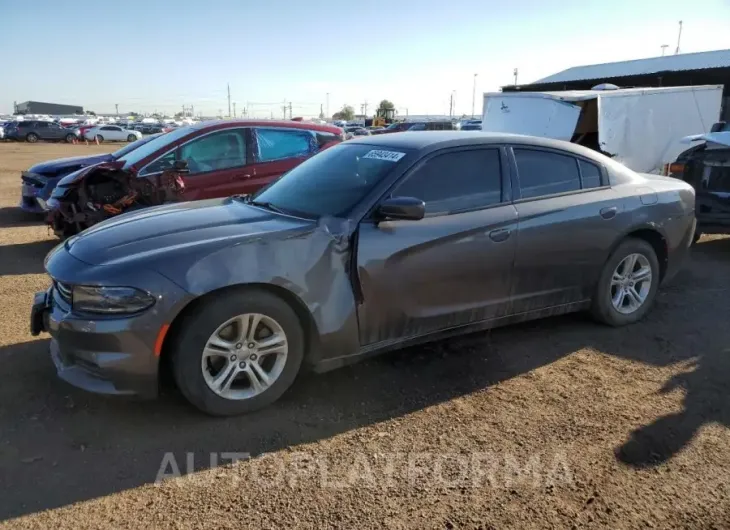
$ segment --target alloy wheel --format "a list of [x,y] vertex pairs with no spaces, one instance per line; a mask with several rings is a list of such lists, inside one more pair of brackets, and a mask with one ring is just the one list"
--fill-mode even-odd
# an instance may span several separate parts
[[650,292],[652,284],[652,270],[648,259],[643,254],[633,253],[625,257],[618,265],[612,275],[610,292],[612,304],[615,310],[623,314],[631,314],[638,310],[645,302]]
[[201,366],[205,382],[213,392],[224,399],[235,400],[249,399],[266,391],[280,377],[286,363],[288,350],[287,337],[281,325],[271,317],[257,313],[247,313],[230,319],[217,328],[208,340],[203,352]]

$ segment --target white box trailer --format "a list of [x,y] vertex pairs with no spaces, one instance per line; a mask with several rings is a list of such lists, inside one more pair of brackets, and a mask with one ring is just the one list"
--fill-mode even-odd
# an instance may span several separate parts
[[492,132],[515,133],[575,142],[600,151],[637,172],[661,173],[665,164],[671,163],[687,147],[680,141],[688,135],[707,132],[720,117],[723,85],[705,85],[701,86],[588,90],[548,92],[501,92],[484,94],[482,130]]

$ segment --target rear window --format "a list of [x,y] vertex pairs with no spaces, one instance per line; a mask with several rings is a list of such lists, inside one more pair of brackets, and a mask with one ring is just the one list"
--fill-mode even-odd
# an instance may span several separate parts
[[514,149],[515,159],[516,159],[522,198],[531,198],[581,190],[580,176],[576,158],[547,151],[521,149]]

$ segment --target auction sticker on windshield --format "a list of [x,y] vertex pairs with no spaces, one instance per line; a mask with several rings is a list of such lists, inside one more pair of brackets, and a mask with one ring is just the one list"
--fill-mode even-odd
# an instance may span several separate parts
[[406,154],[402,152],[391,151],[385,150],[371,150],[361,158],[368,159],[374,159],[395,162],[399,161]]

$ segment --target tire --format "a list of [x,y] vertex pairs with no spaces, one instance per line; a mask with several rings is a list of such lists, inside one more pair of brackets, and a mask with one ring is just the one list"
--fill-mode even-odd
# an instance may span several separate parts
[[702,235],[702,232],[697,228],[694,233],[692,241],[692,245],[694,245],[698,242]]
[[38,135],[34,133],[28,133],[26,136],[26,141],[30,143],[36,143],[39,139]]
[[[265,291],[252,289],[247,291],[233,290],[221,293],[194,310],[191,314],[185,315],[172,342],[171,359],[174,379],[183,396],[194,406],[206,414],[217,416],[231,416],[258,410],[276,401],[293,383],[299,371],[304,355],[304,332],[298,317],[292,308],[280,298]],[[231,319],[244,314],[260,314],[278,324],[285,335],[287,350],[283,366],[279,374],[268,387],[260,393],[241,399],[228,399],[213,391],[206,380],[206,374],[210,379],[221,374],[226,368],[221,368],[217,374],[204,373],[205,362],[203,352],[212,336],[217,336],[217,330]],[[244,385],[251,384],[250,377],[238,371],[234,383]],[[222,359],[227,367],[243,361],[243,356],[229,364],[228,353],[236,353],[232,350],[214,359]],[[260,361],[266,358],[262,355]]]
[[68,143],[73,143],[75,139],[75,135],[73,134],[69,134],[65,137],[65,141]]
[[[633,238],[627,238],[616,248],[607,261],[601,273],[592,303],[591,313],[598,321],[613,326],[622,326],[636,322],[643,318],[650,308],[655,297],[660,281],[660,271],[658,259],[652,246],[644,240]],[[644,258],[637,258],[636,263],[643,263],[650,268],[651,274],[650,280],[632,282],[630,278],[621,281],[630,282],[630,289],[639,294],[647,287],[643,301],[637,308],[629,312],[629,307],[623,307],[623,312],[618,310],[614,303],[613,296],[618,288],[613,283],[614,273],[627,258],[633,254]],[[630,305],[636,299],[631,296],[625,295],[626,301],[619,293],[616,297]],[[622,266],[627,266],[629,261]]]
[[95,139],[99,142],[97,143],[103,143],[104,141],[104,137],[101,135],[96,135]]
[[137,137],[135,135],[130,134],[127,138],[127,141],[131,143],[137,140]]

